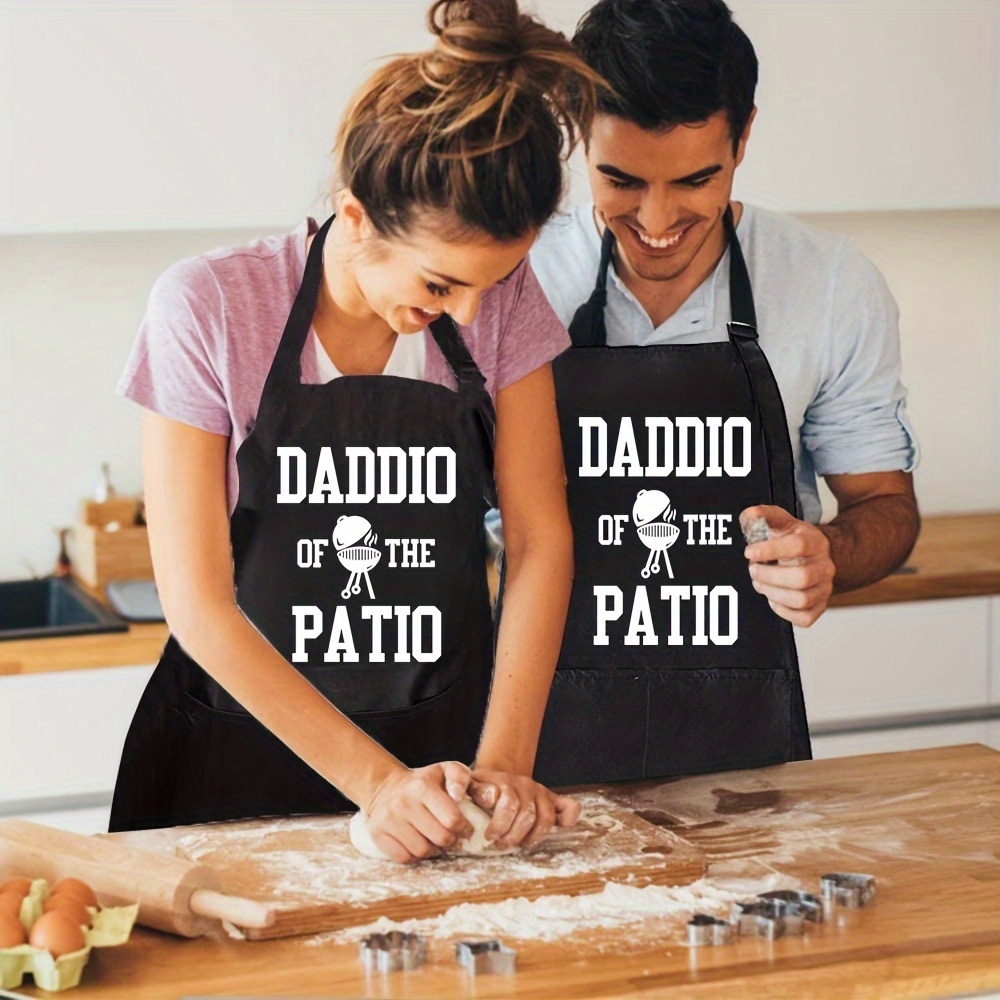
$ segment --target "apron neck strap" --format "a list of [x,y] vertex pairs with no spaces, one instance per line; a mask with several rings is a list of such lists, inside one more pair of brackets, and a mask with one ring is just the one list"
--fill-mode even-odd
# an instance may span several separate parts
[[727,235],[730,255],[729,271],[730,307],[731,316],[730,333],[733,333],[732,327],[744,328],[748,335],[756,336],[757,324],[752,289],[744,257],[735,229],[731,206],[726,209],[723,220]]
[[616,240],[609,226],[605,226],[605,231],[602,238],[597,282],[594,289],[592,297],[599,297],[602,303],[606,302],[607,294],[607,279]]
[[430,332],[449,366],[457,382],[459,394],[465,397],[476,413],[485,452],[489,457],[489,484],[486,500],[489,506],[497,507],[498,503],[493,475],[493,457],[496,433],[496,416],[494,404],[486,388],[485,378],[478,367],[456,325],[450,316],[444,314],[430,324]]
[[731,341],[747,378],[754,407],[763,432],[771,503],[779,505],[797,517],[801,517],[801,507],[797,492],[794,459],[782,398],[772,370],[760,345],[752,289],[743,254],[735,232],[731,209],[727,209],[724,219],[730,240],[730,303],[732,320],[727,326]]
[[449,366],[461,391],[469,389],[477,390],[485,387],[485,378],[482,374],[452,318],[448,314],[443,314],[429,325],[429,331]]
[[323,248],[334,217],[332,215],[315,234],[307,258],[302,279],[265,382],[260,402],[258,419],[274,415],[282,409],[290,394],[301,381],[301,357],[313,320],[323,279]]
[[607,334],[604,316],[607,299],[607,282],[615,241],[614,236],[610,228],[606,226],[601,242],[599,265],[596,283],[588,300],[577,311],[569,327],[569,331],[574,347],[606,347]]

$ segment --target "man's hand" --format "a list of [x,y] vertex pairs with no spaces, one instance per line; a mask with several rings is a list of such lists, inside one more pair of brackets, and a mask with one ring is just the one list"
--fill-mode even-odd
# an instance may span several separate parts
[[801,628],[810,626],[824,613],[833,590],[836,568],[831,557],[830,544],[826,534],[818,527],[797,519],[779,506],[762,505],[746,509],[740,516],[741,522],[762,516],[767,521],[771,534],[769,540],[748,545],[745,551],[754,588],[766,597],[773,612]]

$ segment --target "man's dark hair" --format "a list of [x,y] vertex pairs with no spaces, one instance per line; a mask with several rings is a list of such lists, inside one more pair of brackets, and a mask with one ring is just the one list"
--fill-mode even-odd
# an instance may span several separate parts
[[609,83],[614,93],[601,90],[598,112],[613,114],[652,132],[675,125],[699,123],[721,110],[727,113],[735,149],[752,112],[758,73],[757,58],[750,40],[733,21],[731,13],[723,0],[600,0],[580,21],[572,42],[584,60]]

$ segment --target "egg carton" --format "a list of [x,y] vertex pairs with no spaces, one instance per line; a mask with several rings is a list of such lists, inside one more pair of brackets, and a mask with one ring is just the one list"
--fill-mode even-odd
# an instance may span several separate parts
[[[88,907],[94,925],[84,931],[85,945],[83,949],[54,958],[48,951],[25,944],[0,950],[0,989],[11,989],[21,985],[25,975],[31,975],[36,986],[53,993],[78,986],[92,948],[116,946],[127,942],[140,907],[137,903],[129,906],[117,907]],[[27,935],[43,911],[43,905],[50,893],[47,880],[37,879],[32,882],[31,889],[23,901],[19,917]]]

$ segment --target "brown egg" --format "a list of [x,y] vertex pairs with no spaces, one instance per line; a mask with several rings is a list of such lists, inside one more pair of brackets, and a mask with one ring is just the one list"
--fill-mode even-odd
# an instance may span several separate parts
[[83,902],[85,906],[98,907],[97,898],[90,886],[78,879],[72,878],[65,878],[58,881],[51,887],[50,896],[63,895],[71,895]]
[[11,878],[0,885],[0,895],[15,892],[19,893],[22,897],[27,895],[30,891],[31,887],[31,880],[26,877],[20,876]]
[[0,913],[10,914],[16,917],[19,915],[24,897],[15,892],[7,892],[0,894]]
[[0,912],[0,949],[10,948],[26,943],[27,937],[19,919],[7,913]]
[[90,927],[91,921],[90,915],[85,905],[77,898],[67,894],[50,897],[45,903],[43,907],[44,912],[51,912],[55,911],[64,912],[71,916],[78,925]]
[[42,915],[31,928],[29,939],[29,945],[49,952],[55,958],[84,948],[85,941],[83,930],[75,923],[73,918],[64,912],[52,911]]

